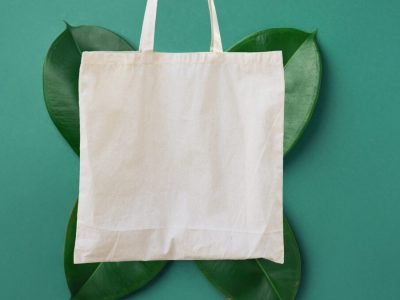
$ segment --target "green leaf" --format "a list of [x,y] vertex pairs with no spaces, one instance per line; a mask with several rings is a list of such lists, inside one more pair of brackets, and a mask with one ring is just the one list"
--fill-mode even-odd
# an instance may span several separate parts
[[45,61],[43,69],[43,87],[46,106],[50,116],[57,128],[78,155],[79,153],[79,117],[78,94],[78,77],[82,51],[109,50],[121,51],[128,50],[135,50],[126,41],[117,35],[103,28],[91,26],[83,26],[73,27],[67,24],[66,30],[59,35],[49,48]]
[[285,217],[284,226],[285,260],[284,264],[279,264],[263,259],[235,260],[207,261],[200,260],[196,262],[199,268],[205,275],[211,283],[217,287],[229,300],[251,300],[255,299],[272,300],[290,300],[295,298],[299,286],[301,274],[301,260],[298,246],[293,232]]
[[64,263],[66,279],[71,293],[71,299],[82,300],[106,300],[119,299],[141,288],[155,278],[166,265],[166,261],[128,262],[115,262],[99,263],[73,264],[73,256],[75,241],[77,217],[77,201],[73,208],[69,221],[66,235]]
[[280,29],[270,29],[258,32],[240,41],[228,50],[234,52],[256,52],[282,50],[285,69],[285,104],[284,137],[284,151],[286,155],[295,144],[303,132],[310,119],[317,101],[319,92],[321,76],[321,63],[319,51],[315,39],[315,33],[308,33],[295,29],[284,28]]

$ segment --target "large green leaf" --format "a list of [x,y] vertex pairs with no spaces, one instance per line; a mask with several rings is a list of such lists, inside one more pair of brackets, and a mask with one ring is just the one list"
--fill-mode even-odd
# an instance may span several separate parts
[[79,117],[78,94],[78,77],[82,51],[109,50],[121,51],[128,50],[135,50],[126,41],[117,35],[103,28],[91,26],[85,26],[73,27],[67,24],[66,30],[60,34],[50,47],[45,60],[43,71],[43,84],[45,101],[49,114],[55,125],[77,154],[79,154]]
[[209,280],[213,284],[224,293],[223,294],[231,300],[252,300],[256,299],[271,300],[289,300],[294,299],[298,289],[300,281],[301,269],[301,262],[299,250],[295,237],[286,219],[284,219],[285,264],[279,264],[263,259],[235,260],[211,261],[196,261],[197,265]]
[[315,33],[308,33],[295,29],[283,29],[270,29],[258,32],[240,41],[228,50],[234,52],[258,52],[265,51],[282,50],[285,68],[285,104],[284,137],[284,149],[285,155],[292,148],[299,138],[309,121],[317,101],[320,86],[321,72],[321,64],[319,52],[315,39]]
[[64,265],[67,282],[73,299],[86,300],[119,299],[137,290],[145,285],[155,278],[165,266],[167,262],[163,261],[132,262],[115,262],[99,263],[73,264],[73,256],[75,240],[77,217],[77,201],[72,211],[67,228],[64,257]]

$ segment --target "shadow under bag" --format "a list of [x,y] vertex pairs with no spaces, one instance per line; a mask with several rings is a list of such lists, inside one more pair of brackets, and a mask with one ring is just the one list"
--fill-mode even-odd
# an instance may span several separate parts
[[142,30],[139,51],[108,51],[83,52],[79,80],[80,130],[80,174],[76,242],[74,252],[74,263],[125,261],[265,258],[282,264],[284,260],[282,200],[284,91],[284,71],[281,51],[243,53],[223,52],[214,1],[208,0],[212,32],[210,52],[178,53],[157,52],[153,50],[157,0],[148,0]]

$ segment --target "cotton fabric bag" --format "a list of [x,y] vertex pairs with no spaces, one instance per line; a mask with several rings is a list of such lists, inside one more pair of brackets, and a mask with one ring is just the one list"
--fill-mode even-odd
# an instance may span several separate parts
[[281,51],[242,53],[223,53],[214,1],[208,0],[212,32],[210,52],[180,53],[157,52],[153,50],[157,0],[148,0],[143,24],[139,50],[124,52],[103,51],[83,52],[79,80],[80,128],[80,173],[76,241],[74,252],[74,263],[125,261],[209,259],[234,259],[265,258],[281,264],[284,260],[282,201],[284,86],[284,75]]

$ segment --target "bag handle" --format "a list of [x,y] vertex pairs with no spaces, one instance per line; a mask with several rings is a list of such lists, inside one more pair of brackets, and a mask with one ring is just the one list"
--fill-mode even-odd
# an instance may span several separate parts
[[[155,30],[156,18],[157,6],[158,0],[147,0],[146,8],[144,16],[139,47],[139,52],[154,52],[154,42]],[[210,51],[219,53],[223,51],[220,33],[217,16],[214,3],[214,0],[208,0],[209,12],[210,12],[211,34],[211,42]]]

